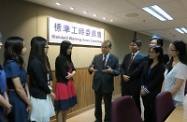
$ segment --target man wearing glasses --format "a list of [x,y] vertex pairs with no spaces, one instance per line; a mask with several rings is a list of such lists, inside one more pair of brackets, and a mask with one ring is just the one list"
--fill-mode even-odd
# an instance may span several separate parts
[[[162,39],[159,37],[155,35],[154,35],[150,41],[149,47],[155,46],[156,45],[162,47],[163,45],[163,39]],[[169,56],[166,54],[164,54],[163,57],[163,63],[166,65],[169,60]]]
[[121,78],[122,96],[127,95],[131,95],[134,100],[141,115],[140,100],[140,90],[141,84],[140,79],[141,81],[141,75],[143,71],[144,66],[146,62],[146,58],[145,58],[144,54],[143,54],[139,51],[141,46],[141,40],[135,39],[131,41],[129,47],[130,51],[131,52],[126,55],[125,56],[123,61],[121,65]]

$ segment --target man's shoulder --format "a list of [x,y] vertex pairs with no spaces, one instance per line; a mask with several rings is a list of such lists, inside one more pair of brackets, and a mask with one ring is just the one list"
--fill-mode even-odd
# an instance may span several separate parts
[[96,54],[95,57],[95,58],[99,57],[103,55],[101,52],[100,54]]
[[137,53],[142,56],[144,56],[146,55],[141,52]]
[[110,57],[113,58],[114,58],[118,59],[119,58],[115,55],[111,53],[110,52]]
[[131,56],[131,53],[127,53],[127,55],[126,53],[124,57]]
[[141,58],[143,58],[148,57],[146,55],[140,52],[136,55],[139,56]]

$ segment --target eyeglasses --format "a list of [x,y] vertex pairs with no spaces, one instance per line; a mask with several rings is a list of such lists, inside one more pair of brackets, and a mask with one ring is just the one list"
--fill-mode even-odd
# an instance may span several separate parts
[[150,45],[157,45],[157,43],[155,42],[150,42]]
[[128,46],[133,47],[138,46],[134,44],[131,44]]
[[168,47],[168,51],[177,51],[174,49],[169,49]]
[[44,48],[49,48],[49,46],[45,46]]
[[105,49],[110,47],[102,46],[100,47],[102,48],[106,48]]
[[148,52],[151,53],[155,53],[157,52],[151,51]]

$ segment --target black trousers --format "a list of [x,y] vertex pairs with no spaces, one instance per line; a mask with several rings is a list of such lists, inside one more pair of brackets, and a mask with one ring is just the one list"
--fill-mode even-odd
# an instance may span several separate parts
[[102,122],[102,108],[101,104],[102,102],[102,98],[104,98],[105,110],[105,114],[104,121],[106,122],[110,122],[111,120],[111,104],[112,96],[112,92],[110,93],[105,93],[100,89],[99,91],[95,91],[95,114],[96,122]]
[[144,108],[144,122],[156,122],[156,117],[155,114],[156,116],[155,109],[155,98],[154,101],[152,97],[152,99],[145,96],[143,97],[142,97]]
[[138,84],[139,85],[135,84],[136,85],[132,84],[125,84],[125,86],[122,85],[121,89],[122,88],[121,90],[122,94],[122,96],[128,95],[132,96],[132,97],[134,100],[140,114],[141,116],[141,112],[140,97],[140,85]]

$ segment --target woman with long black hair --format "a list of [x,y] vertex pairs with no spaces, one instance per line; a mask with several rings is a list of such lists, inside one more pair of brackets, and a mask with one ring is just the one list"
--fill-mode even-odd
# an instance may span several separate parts
[[19,37],[9,37],[5,42],[5,46],[4,44],[5,49],[4,56],[5,60],[4,61],[4,69],[6,73],[7,87],[8,92],[8,96],[10,103],[12,106],[12,110],[8,116],[8,118],[9,122],[28,122],[28,113],[31,109],[32,107],[29,98],[29,94],[28,87],[26,81],[26,72],[24,66],[24,61],[22,56],[25,54],[26,50],[25,45],[24,47],[23,39]]
[[171,59],[167,65],[166,64],[166,69],[164,75],[165,77],[162,89],[164,91],[169,91],[172,95],[173,101],[175,106],[181,105],[183,103],[184,97],[184,93],[185,85],[187,78],[187,59],[186,44],[182,41],[178,41],[178,40],[176,41],[172,41],[174,42],[170,43],[168,50],[168,54],[171,58]]
[[57,122],[66,122],[66,120],[67,110],[72,107],[77,103],[76,95],[73,81],[73,77],[75,74],[76,73],[75,68],[71,59],[72,46],[71,42],[67,41],[62,41],[60,48],[60,53],[56,59],[55,66],[56,72],[56,76],[57,82],[55,88],[55,92],[56,96],[55,101],[55,110],[57,113]]
[[55,98],[55,94],[52,91],[52,81],[51,70],[47,55],[48,51],[48,45],[47,40],[42,37],[37,36],[37,37],[32,38],[31,43],[31,47],[28,64],[28,69],[27,69],[29,76],[29,85],[31,97],[31,101],[33,108],[31,111],[30,116],[30,120],[34,122],[49,122],[51,117],[55,115],[54,109],[53,107],[51,98],[53,99]]

